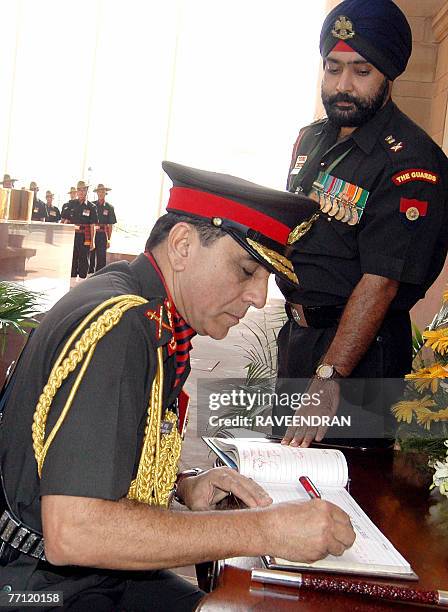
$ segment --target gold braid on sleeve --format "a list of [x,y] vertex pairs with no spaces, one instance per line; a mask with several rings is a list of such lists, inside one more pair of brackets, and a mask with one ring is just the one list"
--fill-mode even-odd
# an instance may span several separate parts
[[[70,336],[55,363],[35,409],[32,428],[33,446],[39,477],[42,475],[42,468],[49,448],[68,413],[99,340],[119,322],[126,311],[147,302],[143,297],[132,295],[122,295],[110,299],[97,306],[79,325]],[[152,386],[147,412],[147,422],[139,465],[136,477],[132,482],[128,494],[128,498],[146,503],[166,506],[176,478],[181,447],[181,437],[177,428],[177,415],[167,410],[164,419],[173,424],[170,433],[161,436],[161,423],[163,408],[163,347],[158,347],[157,352],[157,370]],[[52,401],[63,382],[76,368],[80,363],[81,366],[63,409],[52,430],[45,441],[45,428]]]

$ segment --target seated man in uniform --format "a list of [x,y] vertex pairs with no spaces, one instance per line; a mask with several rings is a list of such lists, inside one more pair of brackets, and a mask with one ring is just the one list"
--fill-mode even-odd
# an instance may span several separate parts
[[[184,400],[182,388],[190,369],[188,356],[190,340],[195,333],[221,339],[244,316],[250,306],[264,307],[269,273],[281,274],[285,280],[297,281],[288,258],[289,243],[297,236],[296,225],[306,221],[314,207],[303,196],[267,189],[239,179],[164,162],[164,168],[173,181],[167,214],[157,221],[146,244],[146,250],[131,263],[121,262],[108,266],[63,297],[46,316],[26,346],[12,378],[3,417],[0,445],[3,486],[8,510],[1,511],[1,586],[10,590],[63,591],[65,610],[192,610],[204,593],[164,569],[228,556],[272,554],[286,558],[312,561],[330,554],[339,555],[354,542],[354,534],[347,514],[323,500],[275,505],[259,485],[227,468],[177,474]],[[244,510],[214,512],[215,505],[231,492],[248,507]],[[190,511],[167,510],[173,492]]]

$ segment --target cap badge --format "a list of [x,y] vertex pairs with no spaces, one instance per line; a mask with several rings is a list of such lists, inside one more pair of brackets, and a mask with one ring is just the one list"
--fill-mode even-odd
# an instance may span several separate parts
[[347,17],[343,16],[339,16],[339,17],[335,22],[334,27],[332,31],[332,35],[336,38],[343,40],[347,40],[352,38],[355,36],[355,32],[353,29],[353,25],[351,21]]
[[219,217],[213,217],[211,221],[214,226],[219,228],[220,227],[221,227],[223,222],[221,218]]

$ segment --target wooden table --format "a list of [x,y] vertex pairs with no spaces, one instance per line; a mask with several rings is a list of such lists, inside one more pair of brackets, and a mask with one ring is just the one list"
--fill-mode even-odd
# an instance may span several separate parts
[[[431,478],[423,473],[424,460],[418,466],[418,458],[394,451],[370,451],[351,450],[344,451],[349,465],[350,482],[350,492],[374,522],[408,561],[419,576],[419,582],[395,581],[377,579],[374,581],[413,586],[423,589],[448,590],[448,499],[429,493],[428,486]],[[289,610],[345,612],[362,612],[407,609],[417,609],[417,606],[379,602],[356,596],[326,594],[309,591],[298,591],[292,588],[258,584],[250,582],[250,569],[255,566],[262,567],[260,559],[231,559],[223,562],[215,577],[216,588],[202,600],[198,608],[202,612],[221,612],[257,610]],[[441,517],[445,513],[445,521]]]

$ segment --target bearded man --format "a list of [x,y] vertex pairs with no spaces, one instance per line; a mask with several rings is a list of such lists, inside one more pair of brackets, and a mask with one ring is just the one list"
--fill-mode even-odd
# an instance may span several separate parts
[[[321,415],[334,415],[340,405],[340,391],[344,386],[352,388],[362,379],[400,378],[411,370],[412,338],[409,311],[425,294],[443,268],[448,243],[448,160],[440,148],[394,104],[391,98],[393,82],[405,69],[412,50],[411,30],[403,13],[392,0],[345,0],[327,16],[321,31],[320,50],[323,60],[322,100],[328,117],[302,129],[294,146],[288,181],[288,191],[308,195],[320,203],[320,212],[311,230],[296,244],[292,258],[300,286],[290,289],[279,279],[279,285],[286,299],[287,322],[279,334],[279,388],[284,379],[311,379],[309,391],[319,393],[322,400],[317,411]],[[308,446],[312,440],[321,441],[326,427],[306,427],[286,431],[284,444]],[[383,402],[384,431],[373,431],[365,424],[360,445],[388,445],[392,436],[387,429],[390,408]],[[301,415],[317,409],[303,407]],[[349,384],[333,379],[352,378]]]

